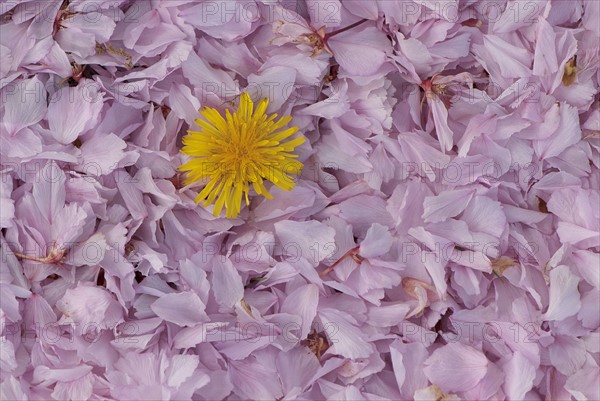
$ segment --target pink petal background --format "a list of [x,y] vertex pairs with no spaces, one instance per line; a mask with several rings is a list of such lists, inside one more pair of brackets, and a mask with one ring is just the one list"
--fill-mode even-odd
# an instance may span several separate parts
[[[0,398],[4,400],[528,400],[600,400],[600,130],[599,85],[600,1],[590,0],[152,0],[5,1],[0,6],[0,243]],[[199,186],[181,187],[181,138],[205,105],[223,111],[245,90],[255,99],[270,98],[269,113],[290,114],[308,140],[297,151],[305,167],[291,193],[273,189],[273,201],[254,196],[235,221],[217,217],[193,202]],[[65,259],[33,261],[61,251]]]

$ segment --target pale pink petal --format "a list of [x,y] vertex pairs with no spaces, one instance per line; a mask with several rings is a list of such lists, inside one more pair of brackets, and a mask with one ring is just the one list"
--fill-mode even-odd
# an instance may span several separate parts
[[280,352],[277,357],[276,364],[283,387],[284,391],[288,397],[292,397],[301,393],[311,383],[311,379],[316,375],[320,365],[318,360],[313,353],[304,348],[295,348],[287,352]]
[[600,302],[600,292],[596,289],[592,289],[583,295],[582,300],[582,306],[577,316],[578,320],[581,320],[583,326],[590,329],[600,326],[600,315],[597,310],[597,306]]
[[568,147],[574,144],[581,139],[581,129],[579,125],[579,116],[576,108],[564,103],[560,103],[560,123],[557,129],[551,138],[534,142],[534,148],[541,159],[559,155],[561,153]]
[[217,302],[222,305],[231,308],[242,299],[244,292],[243,282],[239,274],[230,260],[221,261],[220,258],[213,259],[212,288],[213,293]]
[[252,28],[252,23],[259,18],[260,9],[254,4],[248,7],[248,3],[240,0],[232,0],[225,3],[213,3],[199,4],[184,11],[181,16],[185,21],[213,37],[228,41],[232,41],[244,37],[249,34]]
[[184,119],[191,127],[194,121],[194,120],[198,118],[198,112],[200,108],[200,102],[193,96],[189,87],[177,83],[170,87],[169,96],[169,106],[177,114],[179,118]]
[[520,352],[515,352],[505,364],[504,366],[505,380],[503,388],[508,400],[524,400],[526,395],[533,386],[533,382],[536,375],[536,370],[534,365]]
[[303,211],[316,204],[317,194],[314,189],[299,184],[290,191],[283,190],[278,187],[273,187],[270,191],[274,198],[273,200],[263,200],[253,211],[255,217],[255,221],[259,222],[276,218],[293,215],[297,212]]
[[289,67],[278,66],[262,69],[259,74],[252,74],[248,76],[248,83],[247,90],[250,96],[257,101],[264,98],[269,98],[269,105],[266,112],[270,113],[278,111],[282,106],[294,92],[294,86],[296,78],[296,70]]
[[501,369],[495,364],[488,364],[488,371],[486,375],[477,386],[468,391],[464,392],[464,398],[471,399],[477,399],[479,400],[490,399],[501,390],[500,390],[504,381],[504,374]]
[[48,124],[53,136],[59,143],[66,144],[73,142],[77,137],[88,129],[95,125],[103,105],[103,95],[98,84],[89,80],[81,80],[77,87],[65,87],[56,92],[50,99],[50,103],[48,107]]
[[370,325],[377,327],[391,327],[397,325],[402,322],[410,310],[410,306],[403,303],[381,303],[381,306],[370,306],[368,312],[368,321]]
[[363,358],[367,357],[373,352],[372,347],[365,339],[365,334],[357,327],[356,322],[353,322],[351,317],[345,313],[329,309],[324,309],[319,312],[319,316],[323,327],[331,346],[327,352],[340,355],[349,358]]
[[390,347],[390,351],[392,363],[397,384],[400,391],[405,398],[412,398],[416,391],[427,386],[428,380],[423,370],[424,364],[429,355],[424,345],[420,342],[410,343],[406,343],[396,340]]
[[388,228],[378,223],[374,223],[367,232],[365,239],[361,242],[359,254],[363,257],[368,258],[381,256],[387,253],[391,248],[393,239],[389,232]]
[[319,0],[307,0],[306,5],[309,11],[310,20],[313,25],[318,27],[322,26],[331,27],[339,26],[341,19],[342,1],[337,0],[327,3],[320,2]]
[[171,360],[168,368],[165,373],[168,378],[165,384],[175,388],[180,387],[184,381],[185,381],[193,375],[194,371],[199,366],[199,358],[195,355],[174,355]]
[[5,400],[26,401],[29,399],[27,392],[26,393],[27,387],[20,380],[11,375],[4,380],[0,384],[0,397]]
[[11,198],[10,194],[11,196],[13,186],[12,179],[7,179],[3,174],[0,178],[2,180],[0,183],[0,228],[12,227],[13,224],[12,221],[15,211],[14,202]]
[[258,362],[253,356],[247,360],[241,361],[231,361],[229,367],[229,373],[231,381],[234,387],[234,391],[242,398],[260,400],[273,399],[277,399],[283,395],[281,384],[274,371],[268,367]]
[[432,113],[433,121],[435,125],[437,138],[440,144],[440,148],[444,153],[449,151],[453,147],[454,141],[454,133],[448,124],[448,110],[440,99],[434,96],[431,100],[428,97],[427,101]]
[[326,99],[309,105],[298,112],[299,115],[311,115],[320,116],[325,118],[332,119],[335,117],[339,117],[346,113],[350,108],[349,101],[347,93],[348,89],[348,84],[344,79],[335,85],[331,85],[330,96]]
[[183,292],[179,293],[167,294],[160,297],[150,306],[153,312],[164,320],[174,323],[180,326],[192,326],[201,322],[208,321],[208,317],[205,312],[205,306],[197,295],[191,292]]
[[600,390],[596,384],[597,384],[600,379],[600,368],[596,367],[589,367],[580,370],[566,380],[565,389],[578,401],[590,401],[600,399]]
[[341,217],[353,226],[354,230],[354,234],[360,236],[365,235],[368,230],[375,222],[388,227],[392,225],[392,218],[386,207],[386,201],[377,196],[366,195],[362,194],[345,200],[339,204]]
[[446,191],[436,196],[425,197],[424,204],[425,209],[422,217],[427,222],[440,222],[452,217],[455,217],[463,211],[469,203],[474,194],[474,190],[467,188],[463,189],[451,191]]
[[350,74],[361,76],[373,75],[385,62],[388,54],[391,53],[391,47],[388,40],[383,33],[374,27],[361,28],[355,30],[342,33],[331,38],[328,42],[328,44],[333,52],[337,62]]
[[549,346],[549,352],[550,360],[557,370],[566,376],[570,376],[578,371],[585,364],[587,353],[584,341],[580,339],[564,336],[556,336],[554,343]]
[[60,321],[68,322],[72,321],[84,326],[88,325],[101,328],[112,328],[117,323],[123,320],[123,313],[122,308],[108,291],[100,287],[95,287],[87,285],[81,285],[72,289],[68,289],[65,294],[57,303],[57,309],[64,314]]
[[600,269],[593,268],[600,263],[600,254],[594,252],[583,250],[577,250],[570,256],[574,267],[576,266],[580,276],[588,283],[597,289],[600,288]]
[[342,4],[345,8],[353,14],[359,17],[364,18],[375,20],[378,18],[378,11],[377,2],[366,2],[359,0],[345,0]]
[[125,152],[122,151],[128,146],[123,140],[111,132],[110,134],[106,135],[95,134],[88,139],[84,141],[80,148],[81,152],[81,159],[78,168],[89,175],[96,176],[107,175],[116,169],[125,167],[127,163],[120,163],[125,156]]
[[296,260],[301,257],[307,259],[313,266],[317,266],[319,262],[329,255],[321,250],[329,244],[335,244],[334,238],[335,234],[335,230],[317,221],[296,222],[287,220],[275,223],[275,231],[284,253],[291,256]]
[[90,373],[84,376],[74,380],[66,382],[61,381],[57,382],[52,393],[53,399],[70,399],[75,400],[77,399],[82,400],[89,399],[93,392],[93,387],[95,380],[94,375]]
[[529,52],[521,47],[516,46],[506,41],[499,37],[487,34],[483,36],[483,45],[473,45],[473,50],[480,61],[495,77],[519,78],[531,75],[530,68],[533,57]]
[[568,266],[562,265],[554,268],[550,273],[550,296],[548,309],[543,316],[544,320],[555,320],[559,321],[574,315],[579,311],[581,304],[580,295],[578,291],[578,284],[580,280],[578,277],[572,274]]
[[184,76],[191,82],[195,89],[199,101],[203,105],[217,106],[230,97],[235,97],[238,93],[236,85],[231,76],[224,72],[213,68],[204,61],[195,53],[191,53],[188,59],[182,65],[182,71]]
[[290,293],[285,299],[281,307],[281,312],[292,314],[302,317],[302,327],[300,337],[301,340],[306,338],[310,331],[312,323],[316,315],[318,299],[319,295],[317,286],[313,284],[307,284]]
[[64,207],[65,199],[65,184],[66,178],[64,173],[55,162],[50,162],[43,167],[36,176],[36,182],[33,188],[33,197],[40,211],[48,223],[52,223],[59,212]]
[[12,136],[22,129],[38,122],[43,118],[46,112],[46,101],[47,93],[43,83],[36,77],[30,79],[17,82],[4,89],[3,100],[5,113],[2,122],[3,130],[6,130],[9,136]]
[[42,152],[42,142],[39,136],[30,129],[26,128],[20,129],[14,136],[8,136],[8,131],[4,129],[3,125],[0,124],[0,137],[3,141],[3,145],[1,150],[3,156],[18,158],[28,158],[36,155]]
[[488,361],[484,354],[477,350],[469,346],[458,343],[450,343],[433,352],[431,356],[425,361],[424,373],[431,382],[439,386],[443,391],[447,392],[462,391],[471,389],[479,383],[487,373],[488,365]]
[[533,66],[533,74],[540,76],[546,76],[555,72],[558,68],[558,63],[555,44],[556,36],[552,27],[545,18],[539,17],[537,24],[537,38]]

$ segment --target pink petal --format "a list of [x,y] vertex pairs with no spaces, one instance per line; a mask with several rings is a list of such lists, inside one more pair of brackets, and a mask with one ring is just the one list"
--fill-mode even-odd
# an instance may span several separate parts
[[302,317],[302,326],[300,338],[302,341],[309,334],[314,319],[316,315],[319,294],[318,293],[318,288],[313,284],[308,284],[298,288],[286,296],[286,297],[281,307],[281,312],[296,315]]
[[[55,248],[60,249],[66,249],[71,247],[73,243],[83,232],[86,225],[90,222],[86,213],[83,209],[72,203],[62,208],[52,220],[50,235],[55,244]],[[85,262],[93,261],[98,262],[102,260],[101,255],[104,251],[103,247],[95,241],[88,250],[85,257],[89,259]],[[76,254],[71,255],[75,256]]]
[[461,220],[465,221],[469,226],[470,230],[488,234],[492,237],[499,238],[507,228],[507,223],[504,209],[502,204],[487,197],[481,196],[475,196],[462,215]]
[[280,109],[290,96],[294,94],[294,87],[297,71],[289,67],[277,66],[268,68],[262,69],[259,74],[252,74],[248,76],[248,85],[247,90],[251,97],[257,101],[264,98],[269,98],[269,105],[266,112],[270,113],[275,112]]
[[322,250],[329,244],[335,244],[334,237],[335,233],[334,229],[323,224],[317,221],[298,222],[286,220],[275,223],[275,231],[284,252],[295,259],[302,257],[308,260],[313,266],[317,266],[319,262],[329,255]]
[[359,254],[365,258],[369,258],[381,256],[387,253],[391,248],[393,239],[389,232],[388,228],[375,222],[367,232],[365,239],[361,242]]
[[212,290],[216,300],[220,304],[227,307],[232,308],[235,304],[241,300],[244,294],[244,288],[242,280],[238,272],[229,259],[224,261],[218,260],[221,258],[215,258],[214,261],[212,277]]
[[476,386],[486,374],[488,367],[488,361],[484,354],[474,348],[458,343],[449,343],[433,352],[431,356],[425,361],[424,373],[431,382],[437,385],[445,392],[451,392],[468,390]]
[[2,120],[3,130],[6,130],[9,136],[12,136],[22,129],[38,122],[43,118],[46,112],[46,99],[47,93],[43,83],[36,77],[27,80],[23,80],[13,84],[5,89],[3,104],[4,102],[5,113]]
[[600,255],[594,252],[583,250],[574,251],[571,257],[573,266],[576,266],[580,276],[588,283],[598,289],[600,286],[600,269],[595,269],[594,267],[600,265]]
[[578,142],[581,138],[581,129],[579,125],[579,116],[576,108],[565,103],[561,103],[559,108],[560,112],[560,123],[557,129],[550,139],[547,139],[534,142],[534,148],[541,159],[556,156],[563,152],[568,147]]
[[600,326],[600,316],[597,311],[597,306],[600,302],[600,292],[596,289],[592,289],[583,295],[582,300],[582,307],[578,313],[577,318],[581,321],[583,326],[590,329],[596,327]]
[[119,166],[119,162],[125,157],[125,152],[122,151],[128,146],[123,140],[114,134],[102,135],[97,133],[84,141],[80,148],[81,152],[81,161],[78,167],[89,175],[98,176],[110,174],[114,169],[125,167],[125,164]]
[[278,187],[272,187],[270,191],[273,196],[274,200],[263,200],[253,211],[255,217],[255,221],[259,222],[286,216],[293,216],[296,212],[303,211],[310,208],[316,203],[317,196],[315,190],[299,184],[290,191],[283,190]]
[[[518,78],[530,76],[530,68],[532,60],[532,56],[527,50],[506,41],[497,36],[491,35],[483,35],[483,46],[473,45],[473,49],[477,55],[481,55],[482,60],[479,60],[495,73],[499,73],[502,77],[511,78]],[[484,46],[485,51],[482,51]]]
[[496,131],[497,121],[497,115],[477,115],[470,120],[464,133],[458,143],[458,153],[459,157],[465,157],[469,152],[473,140],[484,134]]
[[448,152],[453,147],[454,141],[454,133],[448,124],[448,111],[442,101],[438,97],[434,97],[430,100],[428,97],[427,101],[432,113],[433,121],[435,125],[436,133],[442,152]]
[[549,346],[549,352],[550,360],[557,370],[566,376],[570,376],[582,368],[586,361],[587,355],[587,351],[583,340],[566,336],[556,336],[554,343]]
[[361,28],[341,33],[331,38],[328,42],[328,44],[333,52],[337,62],[350,74],[361,76],[366,76],[374,74],[386,61],[387,54],[391,54],[391,47],[388,40],[383,33],[374,27]]
[[8,136],[8,130],[7,132],[0,123],[0,137],[3,141],[3,145],[1,150],[3,156],[19,158],[28,158],[42,152],[42,142],[39,136],[30,129],[26,128],[20,129],[16,134],[11,137]]
[[381,198],[377,196],[365,195],[358,195],[343,201],[339,204],[340,210],[340,216],[349,223],[353,225],[355,235],[364,236],[372,224],[376,223],[390,227],[392,219],[390,214],[386,208],[386,202]]
[[208,317],[205,312],[205,306],[197,295],[191,292],[182,292],[180,293],[166,294],[157,299],[150,307],[154,313],[166,321],[174,323],[180,326],[192,326],[201,322],[208,321]]
[[0,197],[0,228],[5,228],[12,227],[13,224],[12,221],[15,212],[14,201],[10,196],[12,192],[13,186],[12,180],[5,179],[3,174],[0,178],[2,180],[0,183],[0,188],[1,192]]
[[165,373],[168,378],[166,384],[174,388],[180,387],[183,383],[185,381],[193,375],[194,371],[199,365],[199,357],[195,355],[173,355],[168,368]]
[[426,387],[428,383],[427,379],[422,368],[425,361],[429,355],[424,345],[418,342],[414,343],[404,343],[396,340],[390,347],[392,365],[394,369],[394,373],[398,387],[404,397],[408,398],[414,395],[416,390]]
[[226,99],[237,95],[236,85],[231,76],[221,70],[216,69],[212,67],[204,61],[196,54],[192,52],[188,58],[182,65],[182,70],[183,74],[193,85],[196,90],[196,95],[202,105],[207,105],[216,106],[222,103]]
[[304,391],[306,387],[311,384],[311,379],[316,375],[320,365],[317,358],[310,352],[303,348],[295,348],[287,352],[280,352],[277,357],[276,364],[283,387],[284,391],[288,397],[296,395]]
[[597,367],[588,367],[580,370],[566,380],[565,388],[577,401],[590,401],[600,399],[600,390],[597,385],[600,379],[600,369]]
[[84,326],[88,325],[103,328],[112,328],[117,323],[121,322],[123,318],[122,308],[108,291],[100,287],[95,287],[87,285],[79,285],[78,287],[67,290],[65,294],[57,303],[57,309],[63,313],[63,321],[73,321]]
[[474,190],[466,188],[465,189],[445,191],[438,195],[426,197],[424,201],[424,208],[425,208],[422,218],[427,222],[440,222],[452,217],[455,217],[463,211],[469,203],[474,194]]
[[535,367],[524,355],[516,351],[504,366],[505,380],[503,388],[509,400],[521,400],[525,399],[525,396],[533,386],[533,382],[536,375]]
[[537,38],[534,56],[533,71],[534,74],[540,76],[546,76],[558,71],[558,62],[556,52],[556,36],[552,27],[545,18],[539,17],[537,24]]
[[87,365],[80,365],[72,368],[52,369],[46,366],[41,365],[36,367],[33,373],[33,378],[34,382],[44,382],[48,383],[59,382],[71,382],[86,376],[86,375],[92,371],[92,367]]
[[578,291],[578,284],[580,280],[578,277],[572,274],[568,266],[560,265],[551,270],[550,275],[550,296],[548,309],[543,316],[543,320],[555,320],[559,321],[576,314],[579,310],[581,306],[580,295]]
[[279,399],[283,394],[281,385],[274,371],[270,369],[266,366],[257,362],[253,356],[244,361],[231,361],[229,367],[229,373],[235,392],[244,398],[257,400],[266,399]]
[[217,335],[217,338],[222,338],[224,332],[219,330],[228,327],[228,323],[218,322],[212,322],[210,323],[197,325],[192,327],[185,327],[176,334],[174,338],[174,348],[179,349],[192,348],[200,343],[210,341],[210,335]]
[[66,144],[73,142],[77,137],[88,129],[95,125],[100,112],[103,106],[103,95],[100,91],[100,86],[93,81],[82,79],[77,87],[65,87],[56,92],[51,98],[48,108],[48,124],[53,136],[59,143]]
[[44,166],[37,175],[36,182],[33,188],[33,197],[40,211],[48,223],[52,223],[59,212],[64,207],[65,199],[65,184],[66,178],[63,172],[55,162],[50,162]]
[[200,108],[200,102],[193,96],[189,87],[176,83],[171,86],[169,94],[169,106],[177,115],[181,119],[183,119],[191,126],[198,117],[198,112]]
[[27,389],[26,385],[25,385],[19,381],[22,379],[18,379],[11,375],[10,374],[7,378],[0,383],[0,394],[2,398],[8,400],[12,400],[25,401],[29,399],[29,395],[25,392]]
[[383,303],[379,306],[370,306],[368,312],[368,323],[373,326],[378,327],[392,327],[402,322],[410,310],[410,306],[403,303]]
[[70,399],[74,400],[78,399],[82,400],[89,399],[93,392],[93,387],[95,380],[94,375],[88,374],[73,381],[65,382],[58,382],[55,386],[52,395],[54,399]]
[[330,119],[344,115],[350,108],[347,92],[348,88],[348,83],[345,81],[340,81],[339,83],[331,86],[331,94],[327,99],[308,105],[298,112],[299,115],[310,115],[319,116]]
[[357,323],[352,321],[353,320],[348,314],[331,309],[324,309],[318,312],[323,328],[328,337],[328,341],[331,345],[327,353],[337,354],[349,358],[366,358],[373,352],[371,344],[366,341],[364,333],[357,327]]
[[347,0],[343,2],[343,6],[349,11],[356,16],[363,18],[367,18],[375,21],[378,17],[378,8],[376,2],[366,2],[359,0]]

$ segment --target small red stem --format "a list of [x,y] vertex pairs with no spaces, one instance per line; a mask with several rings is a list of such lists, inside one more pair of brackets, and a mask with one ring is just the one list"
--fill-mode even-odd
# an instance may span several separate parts
[[363,19],[361,20],[356,22],[350,25],[332,32],[324,34],[323,41],[325,41],[326,42],[329,38],[333,36],[351,29],[362,24],[367,21],[369,20],[367,19]]
[[359,245],[357,247],[350,249],[335,262],[330,266],[324,270],[320,273],[320,277],[323,277],[330,273],[333,269],[347,257],[357,255],[359,249]]

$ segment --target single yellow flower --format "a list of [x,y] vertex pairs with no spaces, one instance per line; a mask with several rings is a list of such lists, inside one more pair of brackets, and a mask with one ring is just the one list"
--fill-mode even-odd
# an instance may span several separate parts
[[306,140],[302,137],[287,140],[299,130],[297,126],[285,128],[293,117],[285,116],[275,121],[277,114],[267,115],[268,99],[263,99],[255,106],[248,93],[242,93],[238,110],[232,114],[226,109],[225,119],[216,109],[206,107],[199,113],[205,118],[195,120],[196,124],[201,127],[202,131],[189,131],[183,139],[182,153],[193,158],[180,166],[179,170],[188,172],[184,181],[185,185],[208,178],[207,184],[195,199],[196,204],[204,201],[203,207],[208,206],[214,202],[213,215],[218,217],[225,205],[227,218],[235,218],[240,212],[243,193],[247,206],[249,202],[250,183],[257,194],[272,200],[272,195],[268,192],[263,183],[265,179],[284,190],[291,190],[296,184],[288,174],[299,174],[303,166],[292,151]]

